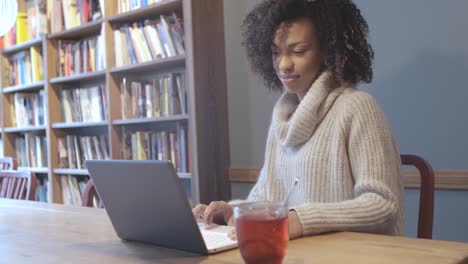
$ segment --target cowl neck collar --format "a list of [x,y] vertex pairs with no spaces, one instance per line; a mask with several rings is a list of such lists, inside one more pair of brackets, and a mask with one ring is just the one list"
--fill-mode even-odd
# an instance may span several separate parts
[[315,130],[329,110],[338,96],[343,90],[338,88],[330,72],[323,72],[314,82],[302,100],[300,101],[296,94],[292,94],[285,92],[280,98],[276,104],[273,111],[272,123],[276,136],[282,145],[291,146],[297,145],[305,142],[310,139]]

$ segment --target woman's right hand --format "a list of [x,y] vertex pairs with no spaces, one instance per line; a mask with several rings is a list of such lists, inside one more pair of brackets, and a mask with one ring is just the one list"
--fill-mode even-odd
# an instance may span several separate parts
[[227,225],[234,226],[233,215],[233,207],[227,203],[223,201],[214,201],[207,205],[203,204],[199,204],[192,209],[193,214],[195,218],[198,222],[204,222],[206,228],[210,228],[212,223],[222,225]]

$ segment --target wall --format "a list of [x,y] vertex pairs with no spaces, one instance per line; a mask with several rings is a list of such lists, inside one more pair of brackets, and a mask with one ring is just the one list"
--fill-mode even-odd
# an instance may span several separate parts
[[[374,65],[374,81],[370,84],[361,87],[375,96],[384,110],[393,128],[401,153],[414,153],[424,156],[436,170],[468,170],[468,123],[465,118],[468,114],[468,104],[464,104],[468,97],[468,36],[466,29],[468,22],[465,12],[468,8],[468,1],[460,0],[443,1],[431,0],[420,1],[394,0],[390,1],[356,0],[371,29],[370,39],[376,54]],[[263,162],[264,146],[272,109],[277,96],[268,92],[260,80],[249,71],[244,51],[241,45],[241,35],[240,26],[245,15],[259,0],[225,0],[225,26],[230,136],[231,168],[259,168]],[[436,203],[434,223],[434,238],[443,240],[468,241],[468,230],[464,225],[468,220],[468,191],[438,190],[436,194]],[[416,232],[416,225],[418,202],[418,190],[410,189],[405,191],[407,235],[412,237]],[[237,183],[232,186],[233,198],[244,198],[252,184]]]
[[226,65],[227,71],[228,99],[230,150],[231,152],[231,167],[243,168],[258,167],[263,161],[263,156],[268,126],[270,121],[271,111],[278,95],[268,92],[263,85],[261,80],[252,74],[248,66],[245,54],[244,49],[241,45],[241,26],[243,17],[245,16],[258,0],[224,0],[225,18]]
[[468,114],[468,106],[465,102],[468,97],[468,36],[466,28],[468,24],[466,13],[468,9],[468,1],[461,0],[443,1],[432,0],[418,1],[413,0],[409,1],[400,0],[384,1],[356,0],[371,27],[371,41],[376,51],[374,83],[366,87],[380,102],[393,126],[401,151],[417,153],[427,158],[436,169],[468,170],[468,123],[464,119]]

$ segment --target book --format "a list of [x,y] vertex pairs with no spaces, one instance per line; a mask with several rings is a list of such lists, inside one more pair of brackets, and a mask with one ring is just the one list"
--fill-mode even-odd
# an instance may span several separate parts
[[18,44],[24,42],[28,40],[28,26],[27,13],[19,11],[17,15],[16,22],[16,43],[14,44]]
[[32,82],[36,82],[44,79],[43,72],[44,67],[43,63],[42,54],[38,48],[34,46],[30,48],[31,63],[32,69],[31,75]]
[[47,33],[47,5],[46,0],[26,0],[27,15],[28,39],[34,39],[43,35]]

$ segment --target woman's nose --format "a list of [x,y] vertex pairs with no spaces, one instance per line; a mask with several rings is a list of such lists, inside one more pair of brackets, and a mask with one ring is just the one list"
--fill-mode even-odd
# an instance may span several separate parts
[[278,59],[278,68],[280,73],[289,73],[293,72],[294,68],[294,64],[290,57],[288,56],[280,56]]

